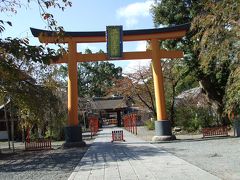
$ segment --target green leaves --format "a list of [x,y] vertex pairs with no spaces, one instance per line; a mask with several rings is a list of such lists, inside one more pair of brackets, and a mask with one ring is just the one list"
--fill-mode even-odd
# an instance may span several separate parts
[[239,18],[240,10],[240,2],[237,6],[235,1],[229,0],[225,0],[217,3],[213,3],[209,2],[205,4],[202,15],[197,16],[192,23],[192,27],[193,31],[197,32],[193,38],[197,43],[194,44],[194,50],[200,53],[198,57],[201,67],[203,73],[203,77],[208,77],[209,81],[216,90],[216,91],[211,93],[213,97],[220,96],[218,100],[222,107],[223,105],[229,102],[224,102],[226,91],[226,89],[230,90],[228,81],[231,76],[233,70],[231,64],[235,63],[234,59],[236,58],[235,54],[239,53],[239,46],[236,46],[237,42],[239,42],[239,38],[237,34],[239,30],[239,25],[235,23]]
[[12,55],[15,59],[17,61],[25,60],[43,63],[47,64],[49,63],[51,59],[53,59],[57,56],[59,56],[55,50],[41,46],[30,46],[28,40],[29,39],[20,39],[16,38],[14,39],[8,38],[4,40],[0,39],[0,50],[2,51],[2,55],[6,55],[8,54]]
[[108,90],[113,84],[113,82],[114,78],[118,79],[121,77],[121,73],[122,69],[119,67],[115,68],[115,65],[111,63],[107,62],[95,62],[93,63],[80,63],[78,67],[79,77],[78,75],[79,95],[81,97],[87,97],[85,96],[94,97],[92,96],[99,97],[106,96],[108,92]]
[[50,106],[49,104],[53,104],[57,108],[60,101],[58,99],[50,88],[43,84],[44,82],[42,79],[44,74],[51,73],[51,71],[47,72],[47,67],[43,65],[49,63],[51,59],[58,55],[55,50],[41,46],[30,46],[28,43],[28,39],[14,39],[8,38],[4,40],[0,39],[0,93],[11,97],[11,99],[16,106],[25,114],[27,113],[29,118],[25,119],[30,123],[42,123],[46,120],[43,114],[45,114]]
[[[115,67],[115,65],[109,62],[81,62],[83,63],[78,63],[78,93],[79,97],[100,97],[105,96],[108,94],[109,90],[113,85],[114,83],[114,79],[118,79],[122,77],[122,68],[120,67]],[[65,66],[61,66],[60,69],[62,75],[65,80],[66,78],[68,73],[67,72],[67,67]],[[92,53],[90,49],[86,49],[85,53]],[[101,49],[98,53],[102,53]]]
[[[61,51],[57,51],[52,49],[41,46],[35,46],[29,45],[29,41],[27,38],[23,39],[13,38],[8,38],[4,39],[0,39],[0,96],[3,97],[7,96],[11,98],[11,100],[19,110],[20,117],[23,126],[31,125],[35,124],[40,125],[46,123],[50,118],[51,113],[51,118],[62,119],[66,118],[66,111],[60,99],[57,95],[56,89],[60,86],[55,77],[51,77],[52,70],[49,66],[45,66],[52,60],[55,59],[61,55]],[[70,1],[66,0],[37,0],[42,17],[48,24],[49,28],[61,32],[63,31],[63,27],[57,25],[57,22],[52,14],[47,11],[51,7],[62,10],[72,5]],[[24,2],[17,0],[4,1],[0,6],[0,12],[17,13],[17,8],[27,4],[21,4]],[[5,26],[12,26],[11,21],[0,20],[0,33],[5,30]],[[30,3],[34,1],[28,0],[24,3]]]
[[153,19],[155,26],[163,25],[182,24],[191,22],[193,18],[196,14],[197,9],[201,9],[204,3],[201,3],[197,0],[191,0],[193,1],[185,0],[180,0],[182,1],[174,0],[163,0],[159,3],[158,3],[152,7],[151,11],[153,15]]
[[185,39],[180,40],[182,44],[181,48],[185,53],[184,63],[186,64],[190,73],[195,76],[206,93],[208,99],[215,111],[219,115],[224,115],[223,112],[224,106],[226,108],[239,106],[239,100],[237,103],[237,95],[239,91],[236,84],[238,84],[238,79],[234,72],[236,71],[237,62],[239,58],[240,46],[240,34],[239,36],[240,28],[239,20],[240,10],[240,2],[233,0],[212,1],[210,0],[196,1],[180,0],[182,1],[172,0],[162,0],[159,4],[155,5],[152,10],[155,25],[159,25],[164,24],[164,25],[179,24],[191,22],[192,26]]

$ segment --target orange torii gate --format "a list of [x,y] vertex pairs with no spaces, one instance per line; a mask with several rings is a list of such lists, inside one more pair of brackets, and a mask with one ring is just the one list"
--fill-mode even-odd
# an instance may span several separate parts
[[[189,28],[189,24],[185,24],[170,27],[152,29],[130,30],[123,30],[122,41],[141,41],[145,40],[150,42],[151,46],[151,50],[149,50],[138,52],[123,52],[121,60],[152,59],[152,65],[154,85],[157,116],[157,121],[155,122],[156,136],[154,136],[153,140],[159,140],[172,139],[171,125],[169,120],[167,118],[165,103],[165,101],[162,68],[160,58],[183,58],[183,51],[172,51],[162,50],[158,47],[160,46],[159,41],[170,39],[176,39],[184,37]],[[106,42],[106,31],[84,32],[64,32],[62,37],[55,36],[56,32],[31,28],[33,36],[38,37],[41,43],[68,43],[68,54],[53,63],[68,63],[68,126],[66,141],[69,142],[73,142],[82,141],[82,136],[77,132],[81,132],[78,126],[79,123],[78,118],[78,103],[77,70],[77,62],[104,61],[109,60],[107,53],[99,54],[83,54],[77,52],[77,43],[91,43]]]

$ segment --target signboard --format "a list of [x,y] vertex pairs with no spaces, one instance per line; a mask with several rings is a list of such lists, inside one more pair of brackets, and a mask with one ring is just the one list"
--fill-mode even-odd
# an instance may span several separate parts
[[107,48],[107,52],[109,60],[110,59],[120,59],[122,58],[123,50],[122,34],[123,34],[122,26],[107,26],[106,29]]
[[110,142],[119,141],[125,141],[123,138],[123,130],[116,130],[112,131],[112,141]]

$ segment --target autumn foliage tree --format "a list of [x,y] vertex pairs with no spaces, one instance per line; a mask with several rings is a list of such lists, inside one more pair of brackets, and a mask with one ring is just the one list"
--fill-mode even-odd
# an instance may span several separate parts
[[[29,7],[32,3],[37,3],[39,8],[40,14],[43,20],[46,22],[49,29],[57,31],[63,31],[63,27],[58,24],[56,19],[55,19],[53,14],[48,11],[52,8],[57,8],[63,11],[68,7],[70,7],[72,6],[72,2],[68,0],[37,0],[33,1],[29,0],[25,1],[26,2],[19,0],[8,0],[6,1],[2,0],[0,3],[0,12],[3,13],[14,13],[16,14],[18,12],[19,8],[25,7]],[[12,26],[12,23],[9,21],[2,19],[0,19],[0,32],[2,32],[5,30],[5,26],[7,25]]]
[[[43,46],[31,46],[28,39],[10,38],[0,38],[0,96],[4,99],[11,99],[12,103],[19,109],[18,113],[19,117],[23,118],[24,123],[26,126],[35,124],[42,125],[46,120],[44,116],[52,107],[52,115],[56,117],[61,114],[58,108],[62,106],[60,100],[52,87],[46,85],[46,81],[43,80],[46,74],[52,74],[52,69],[47,64],[54,59],[61,55],[60,52]],[[48,12],[49,8],[58,8],[62,10],[71,5],[71,2],[67,0],[58,1],[52,0],[37,0],[41,15],[47,23],[49,28],[61,32],[64,28],[58,25],[53,15]],[[25,2],[18,0],[0,1],[0,9],[1,13],[17,13],[18,9],[27,4],[27,5],[32,3],[32,1]],[[0,34],[4,31],[6,26],[12,26],[11,22],[4,19],[0,19]]]
[[149,67],[141,67],[133,73],[129,73],[125,74],[123,78],[115,81],[115,86],[111,89],[110,93],[112,94],[124,96],[126,98],[127,98],[134,103],[134,105],[148,109],[156,118],[155,99],[153,85],[152,75],[151,68]]
[[[206,0],[200,2],[196,0],[192,1],[184,0],[179,1],[173,0],[162,0],[161,2],[154,5],[152,9],[155,26],[176,24],[191,23],[191,28],[185,39],[184,37],[178,45],[182,48],[186,54],[184,62],[190,74],[196,78],[206,94],[208,100],[217,115],[222,123],[226,123],[224,110],[239,106],[237,102],[237,98],[231,93],[232,87],[231,88],[232,82],[237,83],[238,79],[234,74],[236,74],[237,64],[239,60],[239,23],[240,5],[239,1],[229,0],[216,1]],[[233,106],[228,103],[230,99],[234,104]],[[234,88],[235,94],[238,89]]]
[[[234,86],[235,83],[239,82],[239,78],[235,73],[239,70],[240,34],[239,36],[240,28],[240,1],[225,0],[223,1],[218,1],[214,2],[210,1],[205,1],[204,7],[198,15],[193,19],[192,26],[192,31],[195,34],[192,39],[196,42],[194,46],[194,52],[197,52],[201,71],[199,71],[200,84],[206,92],[206,94],[209,100],[216,108],[217,113],[223,116],[224,110],[234,111],[234,109],[239,108],[239,104],[234,100],[238,94],[238,90]],[[235,93],[235,97],[230,98],[229,94]]]

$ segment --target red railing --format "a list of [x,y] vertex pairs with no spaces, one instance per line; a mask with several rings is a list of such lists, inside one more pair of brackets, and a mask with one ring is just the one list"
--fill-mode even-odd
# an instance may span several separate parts
[[126,114],[128,115],[124,115],[123,118],[124,128],[130,132],[137,135],[137,115],[135,114]]
[[90,116],[92,117],[88,117],[89,123],[89,128],[91,133],[91,137],[97,134],[97,133],[99,129],[99,125],[98,118],[94,116]]
[[205,128],[202,129],[203,137],[204,139],[204,137],[217,136],[228,136],[228,130],[227,126],[223,126],[221,127]]
[[46,149],[50,149],[52,148],[51,143],[51,139],[38,139],[34,141],[30,141],[29,139],[25,141],[25,150],[39,150]]

